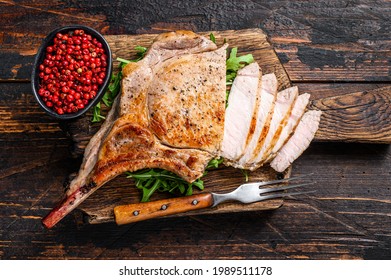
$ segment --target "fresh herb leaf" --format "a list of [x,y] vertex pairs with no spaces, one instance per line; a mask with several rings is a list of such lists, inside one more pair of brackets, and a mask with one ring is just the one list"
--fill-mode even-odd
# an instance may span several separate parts
[[100,101],[93,109],[93,115],[92,122],[99,122],[104,119],[105,119],[105,117],[101,115],[101,106]]
[[[127,64],[133,61],[129,60],[128,60],[118,57],[116,60],[122,63],[124,63],[125,66]],[[121,66],[120,68],[122,68]]]
[[91,121],[94,123],[95,122],[99,122],[105,119],[105,117],[101,115],[101,103],[103,102],[105,106],[109,107],[109,109],[112,105],[116,96],[117,96],[120,91],[120,85],[122,77],[122,68],[121,64],[124,64],[121,62],[119,67],[121,68],[117,74],[112,74],[110,83],[107,89],[100,102],[97,103],[93,109],[93,117]]
[[242,172],[245,178],[245,182],[248,182],[249,180],[249,171],[245,169],[240,169]]
[[134,172],[126,172],[126,177],[134,179],[136,187],[142,191],[142,195],[141,202],[145,202],[149,201],[153,193],[157,192],[167,192],[171,193],[178,192],[183,195],[191,195],[193,192],[193,188],[196,187],[201,190],[205,189],[204,188],[203,181],[199,179],[192,183],[189,183],[181,178],[177,175],[169,171],[161,169],[147,169]]
[[253,58],[252,54],[243,55],[238,57],[237,54],[237,49],[236,47],[231,49],[230,55],[226,62],[227,74],[226,81],[232,83],[234,79],[236,76],[238,70],[251,63],[254,62],[254,58]]
[[226,64],[226,84],[227,88],[226,95],[226,107],[228,107],[228,99],[230,91],[229,87],[232,85],[235,78],[237,74],[238,70],[251,63],[254,62],[254,58],[253,58],[252,54],[243,55],[238,57],[237,54],[237,49],[236,47],[231,49],[229,58],[227,59]]
[[137,57],[139,57],[135,60],[132,61],[135,62],[141,60],[143,58],[144,58],[145,55],[147,51],[147,48],[145,47],[140,46],[136,46],[135,49],[137,52]]
[[207,163],[206,169],[216,168],[220,167],[218,166],[223,163],[223,158],[221,157],[217,158],[215,158],[209,161],[208,165]]
[[[204,189],[204,183],[201,177],[193,182],[189,183],[174,173],[166,170],[160,169],[145,169],[140,171],[132,172],[126,172],[126,177],[134,179],[136,187],[142,191],[142,195],[141,202],[145,202],[150,200],[150,198],[156,191],[161,192],[178,193],[187,196],[193,194],[193,189],[197,187],[200,191]],[[217,158],[211,160],[207,165],[206,169],[217,168],[223,162],[223,158]],[[204,177],[207,173],[207,170],[203,175]]]
[[213,33],[209,33],[211,34],[209,36],[211,41],[216,44],[216,39]]

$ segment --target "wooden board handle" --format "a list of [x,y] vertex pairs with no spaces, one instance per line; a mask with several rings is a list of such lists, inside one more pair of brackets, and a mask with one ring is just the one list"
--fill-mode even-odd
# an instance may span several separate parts
[[149,219],[166,216],[210,207],[213,203],[213,198],[211,193],[204,193],[185,197],[165,199],[156,201],[132,204],[118,206],[114,208],[115,221],[118,225],[122,225]]
[[368,91],[354,93],[328,98],[313,100],[309,106],[309,109],[316,109],[322,111],[320,126],[315,136],[315,141],[334,141],[391,144],[391,87],[388,86],[377,89]]

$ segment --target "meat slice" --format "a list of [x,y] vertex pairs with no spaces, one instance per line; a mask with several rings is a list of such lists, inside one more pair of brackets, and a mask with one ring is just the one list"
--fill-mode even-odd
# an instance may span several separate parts
[[267,162],[275,157],[277,153],[281,148],[289,139],[294,131],[305,111],[309,101],[310,96],[307,92],[298,96],[288,120],[287,124],[285,126],[282,130],[280,135],[278,139],[272,148],[268,158]]
[[296,99],[298,95],[298,89],[295,85],[295,87],[291,87],[277,93],[276,103],[274,107],[273,114],[267,134],[261,146],[258,143],[252,158],[250,160],[246,165],[249,170],[254,170],[260,166],[262,166],[269,157],[271,150],[274,146],[278,139],[284,127],[287,123]]
[[262,73],[257,63],[251,63],[238,71],[237,75],[232,85],[228,101],[228,106],[225,113],[225,117],[224,138],[223,138],[221,155],[228,161],[235,161],[242,156],[251,136],[254,132],[260,93],[260,86]]
[[44,218],[43,223],[48,228],[52,227],[102,185],[125,171],[133,171],[146,168],[162,168],[176,173],[188,182],[192,182],[203,175],[205,167],[211,158],[219,154],[224,127],[225,93],[225,53],[226,45],[219,49],[208,39],[186,30],[159,35],[152,45],[144,59],[136,63],[129,63],[123,70],[122,91],[113,106],[100,130],[93,136],[86,148],[82,165],[77,176],[72,182],[63,200]]
[[306,112],[300,121],[293,135],[288,141],[280,150],[277,154],[275,158],[271,161],[270,166],[278,172],[282,172],[295,160],[306,150],[313,138],[318,128],[320,120],[321,111],[311,110]]
[[269,129],[270,120],[272,116],[275,103],[278,83],[275,74],[271,73],[272,74],[266,74],[262,76],[260,85],[261,85],[260,101],[257,109],[256,110],[257,113],[256,118],[255,128],[250,140],[243,154],[237,161],[233,162],[227,163],[237,168],[246,168],[246,166],[249,161],[253,156],[255,152],[257,145],[262,145],[265,138]]

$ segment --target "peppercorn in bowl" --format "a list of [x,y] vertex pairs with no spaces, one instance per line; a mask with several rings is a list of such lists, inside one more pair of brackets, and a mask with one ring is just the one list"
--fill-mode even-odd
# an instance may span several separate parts
[[109,45],[103,36],[98,32],[90,27],[78,25],[62,27],[52,31],[43,41],[36,55],[33,67],[31,80],[33,93],[40,106],[50,115],[58,119],[73,119],[82,115],[98,103],[104,94],[110,82],[112,70],[112,54]]

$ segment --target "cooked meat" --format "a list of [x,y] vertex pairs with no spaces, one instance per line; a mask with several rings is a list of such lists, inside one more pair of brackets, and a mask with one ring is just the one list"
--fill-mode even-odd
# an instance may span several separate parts
[[219,49],[209,40],[192,32],[178,31],[158,36],[143,60],[129,64],[123,69],[122,91],[101,128],[91,140],[86,149],[82,165],[77,177],[72,181],[64,199],[60,203],[43,221],[45,227],[52,227],[102,185],[125,171],[133,171],[146,168],[162,168],[174,172],[191,183],[202,175],[206,165],[212,157],[219,155],[224,127],[225,97],[225,77],[226,45]]
[[235,161],[242,156],[251,136],[254,132],[255,123],[257,116],[257,110],[260,96],[261,72],[258,63],[252,63],[238,71],[237,75],[233,83],[228,100],[228,106],[225,113],[225,117],[224,138],[223,138],[221,155],[228,161]]
[[253,170],[269,162],[275,170],[282,172],[306,149],[313,138],[318,127],[321,113],[317,111],[309,111],[304,114],[309,98],[308,94],[298,95],[298,88],[293,86],[277,93],[277,77],[273,74],[263,75],[258,63],[253,63],[241,69],[234,80],[226,109],[226,44],[219,48],[209,39],[188,31],[178,31],[164,34],[158,36],[143,59],[136,63],[129,63],[123,70],[122,89],[100,130],[91,139],[85,150],[83,161],[77,176],[72,182],[62,201],[49,214],[43,221],[45,227],[52,227],[102,185],[125,171],[134,171],[146,168],[161,168],[174,172],[188,182],[192,182],[203,175],[207,164],[213,157],[223,156],[227,165]]
[[287,123],[292,110],[293,106],[298,95],[298,87],[291,87],[277,93],[277,97],[269,127],[267,134],[261,146],[258,144],[253,155],[253,156],[247,164],[248,169],[253,170],[264,164],[268,157],[273,147],[278,140],[282,130]]
[[272,168],[279,172],[283,172],[292,162],[298,158],[309,145],[313,138],[318,128],[320,120],[321,111],[312,110],[307,112],[306,112],[300,121],[293,135],[288,141],[280,150],[270,164]]
[[304,113],[309,101],[310,96],[307,92],[298,96],[293,108],[290,116],[287,123],[282,130],[280,135],[277,141],[274,146],[273,146],[268,158],[266,161],[268,161],[276,156],[276,154],[281,148],[289,139],[291,135],[294,131]]
[[216,156],[220,154],[224,126],[225,96],[221,94],[226,91],[225,78],[225,64],[226,52],[225,48],[221,48],[216,51],[178,56],[164,62],[155,74],[148,91],[148,105],[150,117],[150,127],[157,137],[165,144],[173,147],[184,148],[194,148],[204,150]]
[[[277,89],[277,77],[273,74],[267,74],[262,76],[261,81],[261,92],[260,101],[257,109],[256,110],[257,114],[256,119],[255,128],[248,145],[246,147],[244,153],[237,161],[227,162],[227,164],[231,165],[237,168],[245,168],[246,164],[252,157],[259,142],[259,146],[262,144],[269,129],[269,124],[271,119],[276,97]],[[227,129],[229,130],[229,128],[226,124]]]

